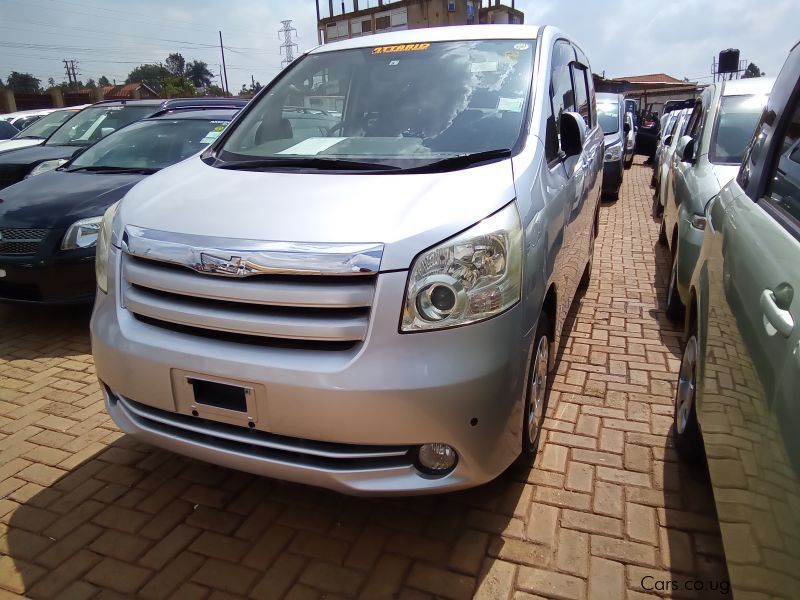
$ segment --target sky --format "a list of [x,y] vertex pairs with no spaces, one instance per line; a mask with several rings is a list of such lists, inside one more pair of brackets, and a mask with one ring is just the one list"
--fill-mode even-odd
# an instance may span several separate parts
[[[0,75],[4,80],[12,70],[32,73],[46,85],[49,79],[66,81],[63,59],[75,59],[80,80],[97,79],[103,75],[122,84],[131,69],[142,63],[163,61],[170,52],[179,52],[188,60],[204,60],[217,75],[221,64],[218,31],[222,30],[230,91],[237,91],[252,78],[266,84],[281,68],[279,30],[282,20],[291,19],[301,53],[316,45],[315,8],[313,0],[79,0],[0,0]],[[571,34],[585,50],[594,71],[612,77],[662,72],[701,83],[710,81],[711,61],[722,48],[740,48],[742,58],[754,63],[770,76],[776,76],[789,50],[800,38],[800,0],[668,0],[657,2],[639,0],[516,0],[516,7],[524,11],[526,24],[554,24]],[[374,6],[378,0],[360,0],[360,5]],[[324,17],[328,2],[321,0]],[[333,1],[339,11],[342,0]]]

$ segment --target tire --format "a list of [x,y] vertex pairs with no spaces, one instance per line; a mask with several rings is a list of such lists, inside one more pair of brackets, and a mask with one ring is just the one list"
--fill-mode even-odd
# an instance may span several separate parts
[[672,322],[679,323],[683,316],[684,312],[684,308],[678,291],[677,280],[677,252],[673,257],[667,294],[666,315]]
[[532,466],[536,456],[541,435],[550,392],[550,352],[552,344],[549,321],[546,315],[541,314],[536,332],[534,348],[529,371],[522,426],[522,443],[521,454],[516,464],[527,467]]
[[689,464],[697,464],[703,459],[704,455],[702,436],[698,422],[696,409],[697,363],[699,355],[699,347],[697,336],[696,324],[692,323],[682,356],[674,405],[673,440],[677,452],[681,460]]

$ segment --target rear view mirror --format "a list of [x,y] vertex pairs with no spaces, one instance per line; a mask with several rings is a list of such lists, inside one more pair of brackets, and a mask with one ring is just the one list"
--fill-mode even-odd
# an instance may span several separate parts
[[563,112],[560,118],[560,133],[562,150],[568,158],[569,157],[578,155],[582,152],[586,136],[586,125],[584,119],[580,114],[573,112]]
[[690,163],[693,162],[694,146],[694,140],[691,136],[685,135],[677,142],[676,150],[676,154],[680,159],[681,161]]
[[111,127],[101,127],[101,137],[105,137],[115,131],[115,128]]

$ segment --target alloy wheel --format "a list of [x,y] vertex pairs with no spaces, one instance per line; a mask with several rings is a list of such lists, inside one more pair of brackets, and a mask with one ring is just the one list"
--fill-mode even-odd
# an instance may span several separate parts
[[532,446],[536,443],[542,427],[549,365],[549,345],[547,337],[542,335],[537,346],[531,377],[530,387],[531,391],[530,398],[530,407],[527,426],[529,441]]

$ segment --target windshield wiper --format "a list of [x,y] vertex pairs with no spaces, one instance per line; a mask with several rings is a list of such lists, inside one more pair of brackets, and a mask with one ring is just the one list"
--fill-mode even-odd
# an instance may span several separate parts
[[102,173],[125,174],[151,174],[156,172],[160,169],[150,168],[133,168],[109,166],[87,166],[85,167],[80,167],[65,169],[68,172],[79,172]]
[[20,135],[14,136],[14,139],[47,139],[41,136],[32,135],[28,135],[20,136],[22,135]]
[[384,171],[399,170],[396,166],[342,159],[315,156],[313,157],[287,158],[268,158],[253,160],[226,162],[219,160],[213,166],[224,169],[237,170],[255,170],[263,168],[278,168],[285,167],[308,168],[324,170]]
[[445,158],[417,167],[413,167],[405,170],[406,172],[421,173],[439,172],[464,168],[485,162],[490,162],[512,157],[512,150],[507,148],[499,148],[485,151],[461,154]]

